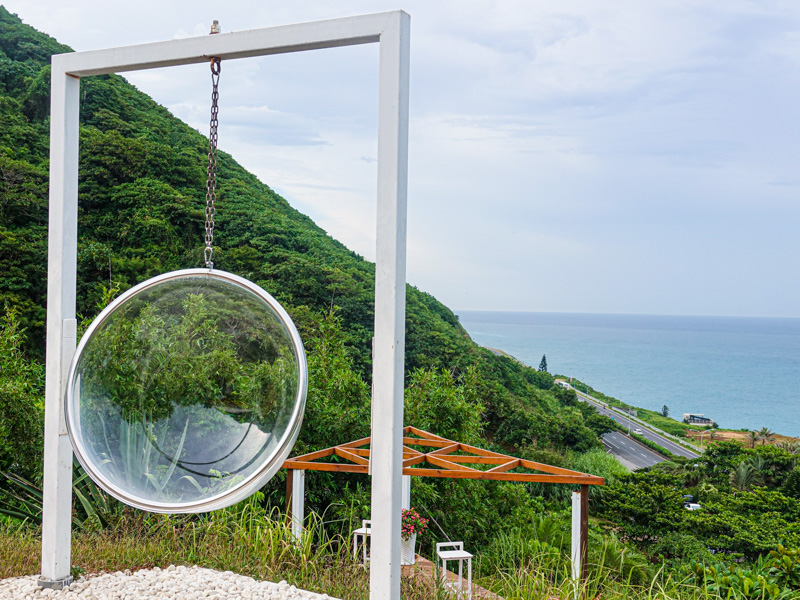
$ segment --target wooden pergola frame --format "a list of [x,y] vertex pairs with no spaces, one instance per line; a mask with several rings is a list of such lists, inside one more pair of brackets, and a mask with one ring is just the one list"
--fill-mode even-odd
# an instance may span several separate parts
[[[403,431],[403,475],[427,477],[527,482],[585,485],[603,485],[606,481],[600,477],[498,453],[448,439],[407,425]],[[368,437],[288,459],[284,463],[282,468],[289,469],[368,474],[371,438]],[[316,462],[322,459],[335,456],[348,462]],[[525,469],[541,472],[537,473],[512,472],[516,469]],[[412,447],[433,448],[427,452],[422,452]],[[488,466],[487,470],[480,470],[477,466]]]
[[[590,485],[605,485],[604,478],[491,451],[448,439],[411,426],[403,428],[403,476],[409,476],[497,481],[533,482],[580,485],[580,550],[581,579],[585,582],[587,575],[588,531],[588,489]],[[287,502],[289,513],[297,512],[303,504],[298,504],[294,488],[302,486],[303,478],[294,477],[307,470],[346,473],[370,474],[371,438],[368,437],[288,459],[282,464],[287,471]],[[319,462],[324,459],[332,459],[337,462]],[[519,472],[520,468],[537,473]]]

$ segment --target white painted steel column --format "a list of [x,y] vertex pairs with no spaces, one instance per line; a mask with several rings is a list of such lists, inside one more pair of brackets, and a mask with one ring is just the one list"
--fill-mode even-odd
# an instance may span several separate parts
[[581,496],[580,492],[572,492],[571,547],[571,576],[575,592],[574,592],[576,599],[579,592],[581,569],[580,535],[581,531]]
[[370,600],[400,600],[401,556],[402,454],[405,327],[407,162],[408,142],[408,95],[410,16],[398,11],[388,20],[380,41],[380,76],[379,89],[377,226],[375,313],[375,355],[373,363],[374,403],[371,452],[372,466],[372,496],[371,500],[372,540],[370,579]]
[[303,531],[304,515],[304,499],[305,495],[304,490],[305,474],[305,470],[293,469],[292,474],[293,479],[292,486],[291,511],[292,521],[292,532],[295,539],[300,540]]
[[42,583],[68,581],[70,574],[70,554],[72,486],[72,450],[64,418],[64,389],[66,375],[76,344],[75,307],[76,303],[77,219],[79,127],[79,79],[64,73],[61,55],[52,58],[51,83],[51,127],[48,260],[46,370],[44,454],[42,544]]
[[402,500],[403,498],[402,507],[404,509],[411,509],[411,476],[403,475],[402,478]]

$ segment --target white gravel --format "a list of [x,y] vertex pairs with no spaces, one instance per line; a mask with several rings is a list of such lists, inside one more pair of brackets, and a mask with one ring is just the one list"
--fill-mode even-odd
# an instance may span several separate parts
[[37,575],[0,580],[0,600],[41,600],[46,599],[61,600],[88,599],[103,600],[337,600],[328,596],[302,590],[284,581],[277,583],[257,580],[228,571],[222,572],[195,566],[189,567],[172,565],[165,569],[158,568],[93,575],[83,577],[65,589],[58,591],[42,588],[37,585]]

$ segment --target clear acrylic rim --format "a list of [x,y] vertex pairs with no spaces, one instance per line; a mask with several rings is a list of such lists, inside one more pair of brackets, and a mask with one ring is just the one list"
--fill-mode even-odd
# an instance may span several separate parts
[[[67,430],[77,459],[94,482],[111,495],[126,504],[150,512],[170,514],[207,512],[229,506],[246,498],[263,486],[281,467],[294,446],[302,424],[308,385],[307,362],[301,338],[291,318],[282,306],[263,288],[237,275],[215,269],[200,268],[175,271],[159,275],[143,282],[128,290],[106,307],[90,325],[79,342],[69,368],[64,403],[64,413]],[[298,363],[298,388],[294,409],[287,428],[278,444],[262,467],[234,487],[211,497],[189,502],[157,502],[133,495],[111,482],[99,471],[88,457],[83,441],[74,432],[75,428],[74,403],[77,365],[86,346],[96,330],[127,300],[155,286],[165,282],[190,277],[210,277],[237,285],[253,293],[268,304],[275,312],[289,333]]]

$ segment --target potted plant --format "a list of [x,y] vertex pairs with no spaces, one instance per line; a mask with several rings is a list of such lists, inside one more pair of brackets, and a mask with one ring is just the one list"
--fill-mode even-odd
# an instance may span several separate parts
[[415,564],[415,548],[417,535],[426,530],[428,525],[428,519],[422,518],[414,508],[412,508],[402,510],[401,529],[401,565],[411,565]]

